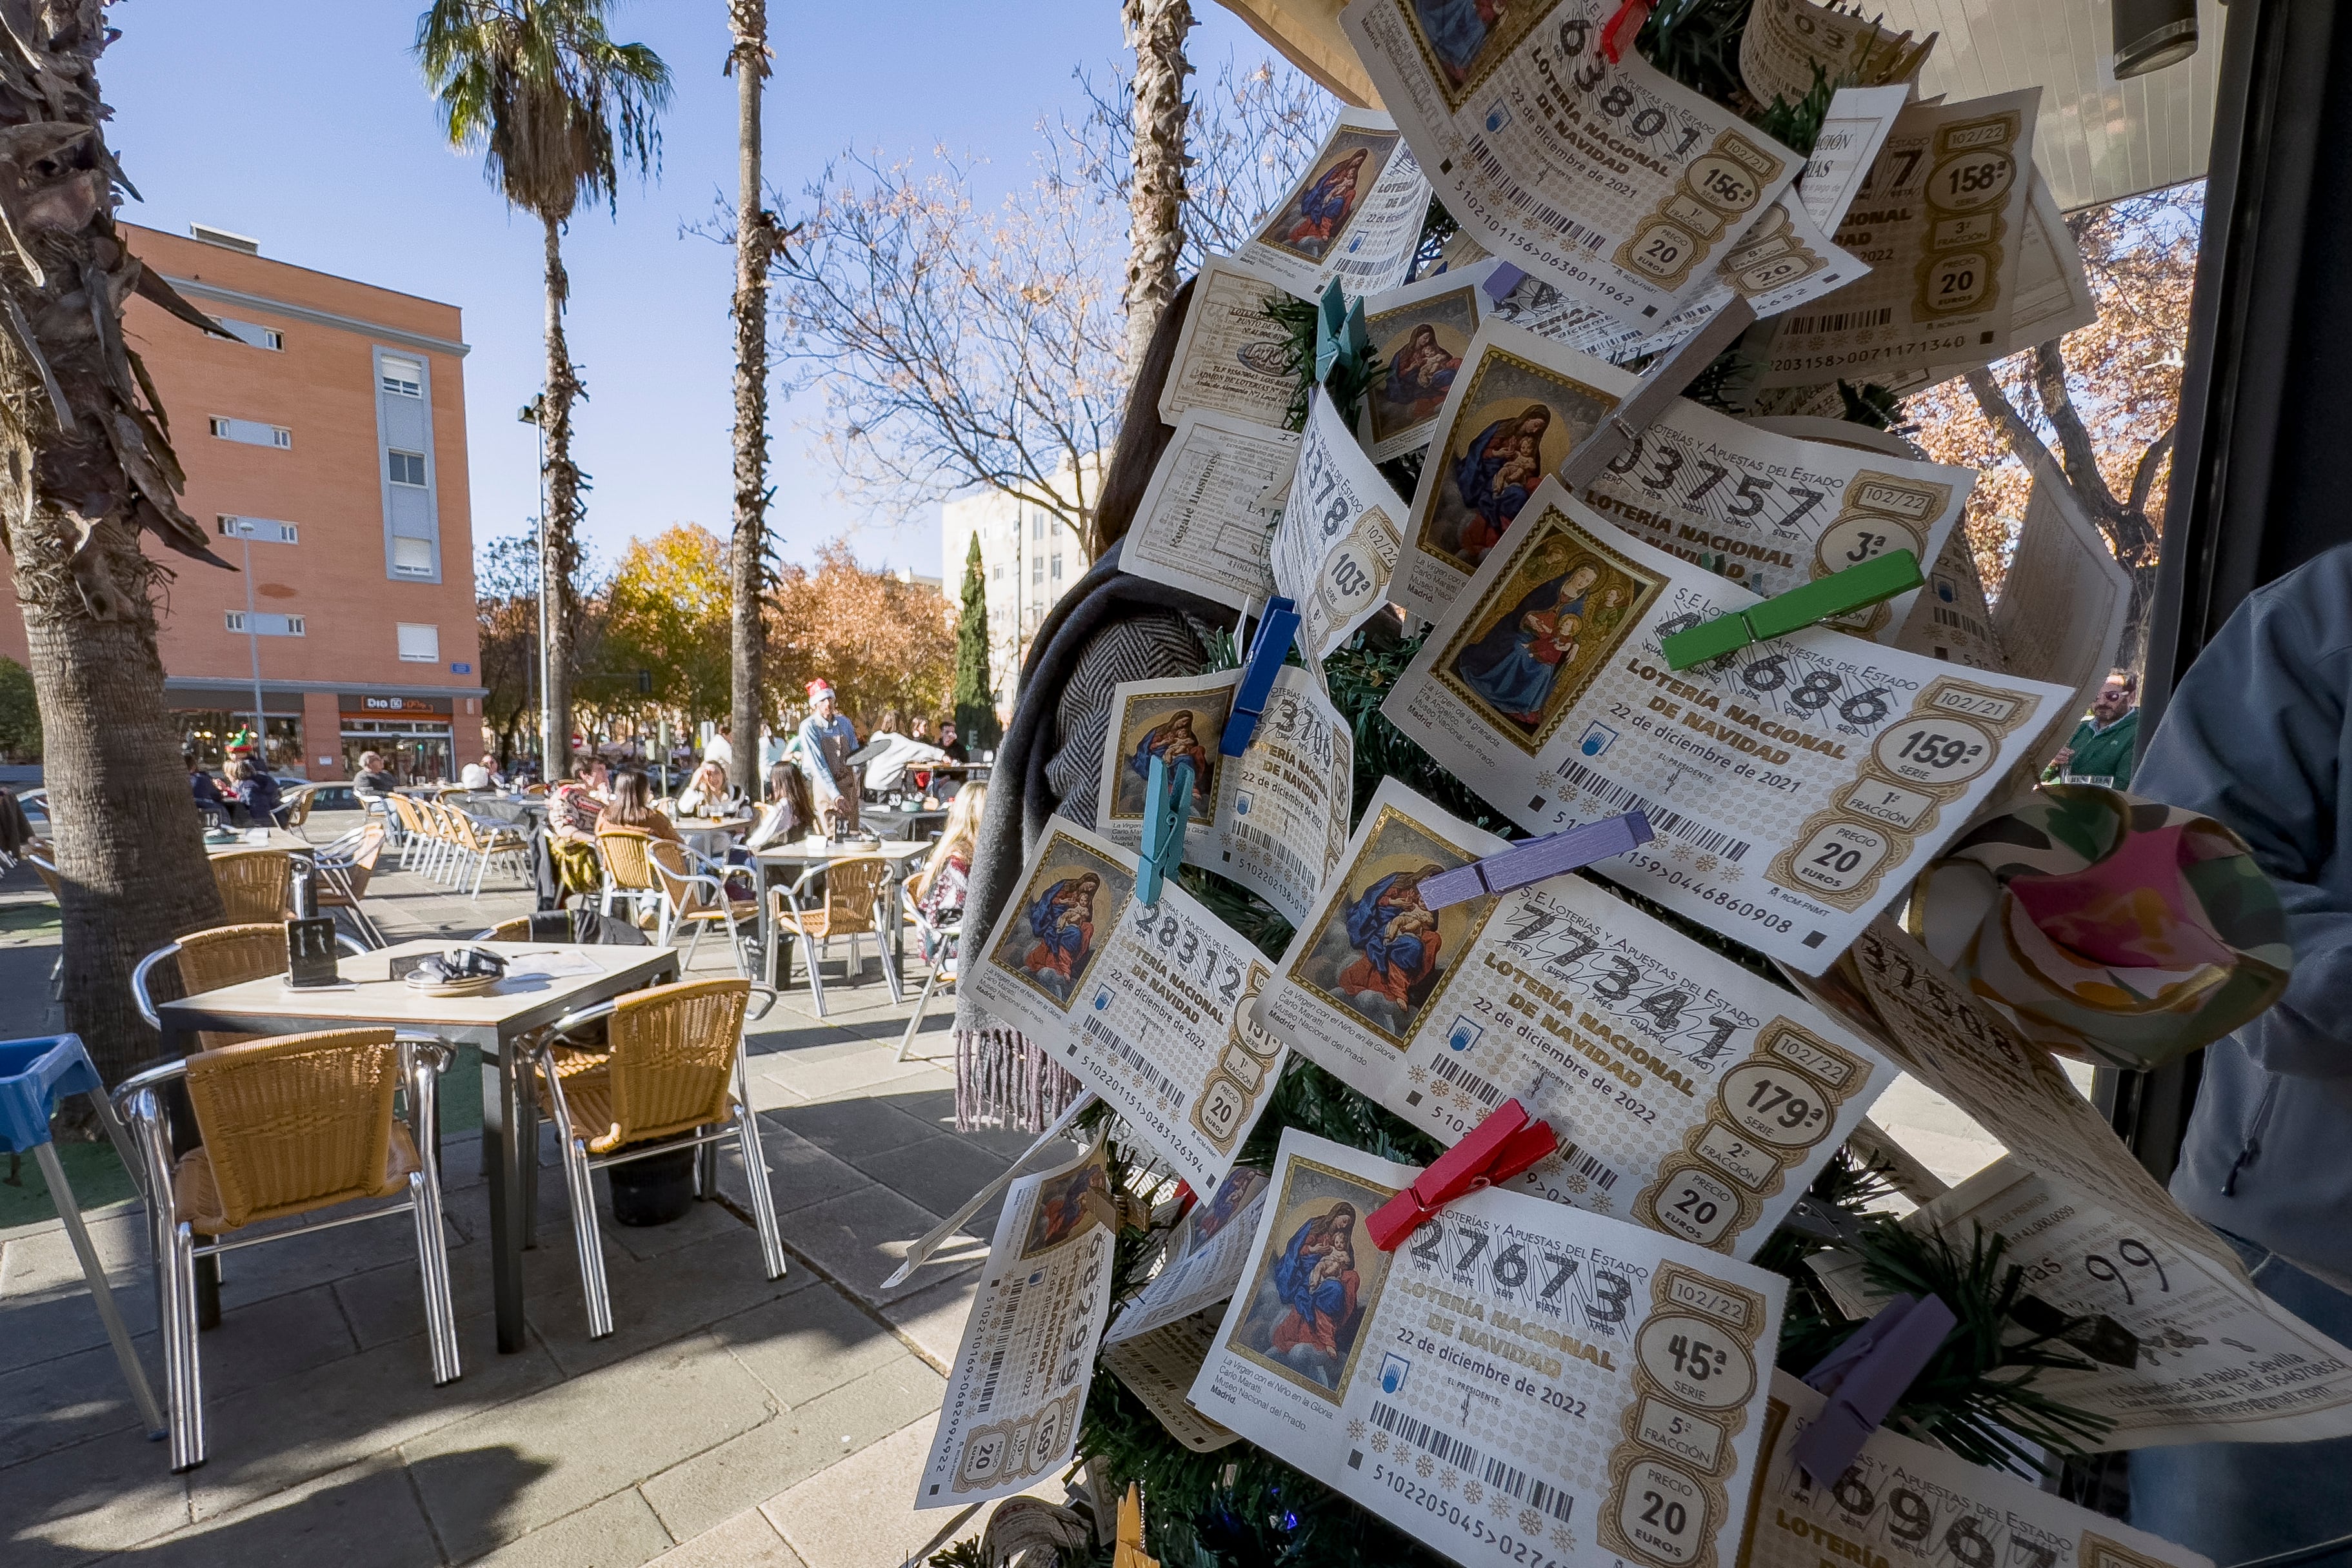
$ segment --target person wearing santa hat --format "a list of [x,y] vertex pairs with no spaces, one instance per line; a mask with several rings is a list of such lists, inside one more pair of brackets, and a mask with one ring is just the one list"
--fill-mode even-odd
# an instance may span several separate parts
[[835,689],[824,679],[816,679],[806,685],[812,710],[799,728],[800,755],[814,792],[819,813],[835,826],[854,830],[858,826],[859,780],[849,758],[859,747],[859,738],[850,720],[836,710]]

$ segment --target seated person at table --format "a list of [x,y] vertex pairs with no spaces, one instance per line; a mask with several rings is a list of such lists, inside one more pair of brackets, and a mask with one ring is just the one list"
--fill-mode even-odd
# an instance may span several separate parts
[[217,812],[224,820],[230,815],[230,806],[211,776],[202,768],[196,752],[189,751],[183,756],[188,768],[192,797],[200,808]]
[[[919,910],[934,931],[957,925],[962,915],[971,859],[985,803],[987,786],[975,783],[960,791],[950,808],[941,837],[911,885]],[[922,937],[926,961],[937,961],[938,954],[931,932]]]
[[352,780],[353,792],[360,800],[378,799],[394,792],[397,787],[397,779],[387,768],[384,758],[378,752],[371,750],[362,753],[359,758],[360,769]]
[[704,760],[677,797],[677,810],[682,816],[719,816],[726,810],[730,794],[726,768],[715,760]]
[[789,761],[779,761],[770,768],[765,812],[746,841],[744,848],[754,852],[784,843],[815,831],[818,821],[813,794],[804,775]]
[[676,843],[683,841],[677,827],[666,814],[652,805],[651,787],[646,775],[630,768],[611,776],[611,803],[604,808],[601,819],[602,827],[635,829]]
[[591,842],[606,803],[606,765],[600,758],[587,757],[575,762],[572,779],[556,786],[550,797],[549,820],[551,831],[561,840]]
[[235,759],[230,770],[237,800],[251,826],[278,826],[281,802],[280,787],[259,758],[247,754]]
[[480,761],[466,765],[460,773],[459,787],[467,791],[488,791],[495,788],[497,780],[492,759],[486,756]]

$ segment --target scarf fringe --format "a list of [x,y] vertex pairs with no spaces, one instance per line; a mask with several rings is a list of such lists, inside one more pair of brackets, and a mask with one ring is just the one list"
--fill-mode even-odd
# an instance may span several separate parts
[[955,1033],[957,1069],[956,1124],[959,1132],[1002,1128],[1037,1134],[1053,1123],[1083,1092],[1081,1084],[1019,1031],[998,1024],[976,1030],[958,1029]]

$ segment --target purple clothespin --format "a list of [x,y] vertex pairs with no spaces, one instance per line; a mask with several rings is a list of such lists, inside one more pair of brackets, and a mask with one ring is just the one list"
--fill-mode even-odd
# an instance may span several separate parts
[[1822,1415],[1799,1440],[1794,1458],[1817,1484],[1833,1484],[1843,1475],[1868,1439],[1957,1324],[1955,1313],[1934,1294],[1922,1298],[1900,1295],[1814,1367],[1802,1380],[1829,1398]]
[[1490,299],[1498,303],[1508,296],[1527,276],[1524,270],[1507,262],[1502,262],[1488,275],[1483,286]]
[[1418,886],[1424,906],[1433,911],[1490,893],[1498,894],[1563,873],[1625,852],[1651,841],[1654,835],[1645,814],[1635,810],[1518,843],[1473,863],[1427,878]]

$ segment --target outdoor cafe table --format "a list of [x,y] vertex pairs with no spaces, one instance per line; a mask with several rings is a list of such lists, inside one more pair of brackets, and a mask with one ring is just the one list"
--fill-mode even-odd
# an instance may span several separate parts
[[[314,854],[317,846],[289,830],[276,827],[266,829],[239,830],[235,838],[221,841],[206,841],[207,858],[227,853],[260,849],[273,849],[297,854]],[[251,834],[264,834],[259,840],[252,839]]]
[[904,921],[898,917],[899,890],[905,885],[913,865],[930,852],[930,843],[901,841],[837,843],[824,838],[810,838],[772,846],[753,853],[758,869],[758,931],[764,974],[770,984],[777,984],[778,951],[769,888],[775,880],[789,880],[814,866],[861,856],[879,855],[890,862],[884,924],[893,948],[884,962],[896,965],[903,980]]
[[572,968],[585,961],[596,972],[510,975],[487,992],[470,997],[433,998],[388,977],[392,958],[440,953],[454,944],[445,939],[423,939],[341,960],[347,987],[297,991],[275,976],[159,1005],[166,1055],[184,1056],[197,1046],[193,1035],[203,1030],[274,1035],[373,1025],[430,1035],[450,1044],[475,1046],[482,1057],[483,1168],[489,1190],[494,1297],[499,1350],[509,1354],[524,1348],[522,1250],[524,1232],[524,1160],[536,1156],[519,1134],[535,1124],[520,1098],[528,1077],[522,1050],[526,1036],[573,1010],[677,977],[679,959],[675,948],[488,942],[479,944],[524,969],[531,956],[551,960],[551,967]]

